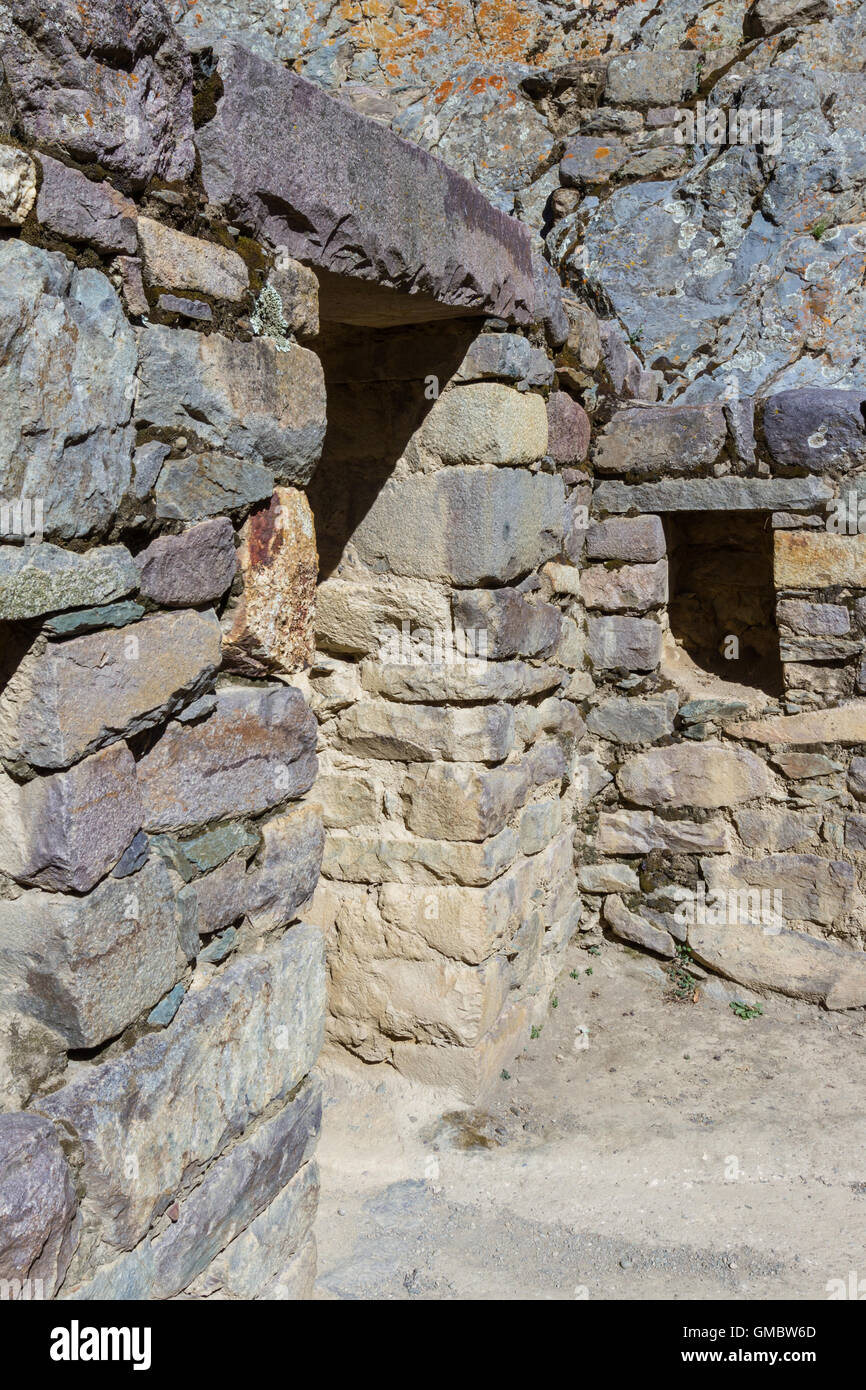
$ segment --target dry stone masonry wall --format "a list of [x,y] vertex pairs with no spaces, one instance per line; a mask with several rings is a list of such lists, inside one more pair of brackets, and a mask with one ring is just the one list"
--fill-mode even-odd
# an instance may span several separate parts
[[[381,21],[353,6],[268,6],[224,0],[167,11],[160,0],[13,0],[0,15],[0,1272],[3,1297],[296,1299],[313,1289],[321,1047],[475,1102],[543,1020],[565,944],[619,942],[729,994],[785,992],[834,1009],[866,1006],[866,561],[861,510],[866,459],[863,317],[862,5],[840,0],[674,0],[664,5],[390,7]],[[742,139],[713,135],[731,111],[758,111]]]

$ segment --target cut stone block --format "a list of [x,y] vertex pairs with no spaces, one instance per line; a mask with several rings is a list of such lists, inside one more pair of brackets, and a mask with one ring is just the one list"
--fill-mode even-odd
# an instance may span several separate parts
[[489,662],[472,658],[439,664],[393,664],[370,660],[361,664],[361,682],[364,689],[392,700],[411,702],[428,702],[515,701],[536,696],[560,687],[563,679],[561,669],[549,666],[533,666],[517,661]]
[[268,506],[255,511],[241,530],[241,545],[237,555],[244,591],[225,622],[224,661],[227,668],[240,674],[261,675],[276,669],[292,674],[312,664],[315,647],[314,624],[318,562],[313,514],[304,492],[291,488],[276,488]]
[[42,1112],[67,1128],[81,1146],[85,1217],[90,1227],[115,1251],[133,1248],[164,1209],[166,1195],[181,1192],[185,1175],[200,1169],[246,1131],[252,1120],[276,1102],[286,1100],[315,1063],[324,1036],[325,974],[321,933],[302,924],[263,952],[235,960],[202,989],[186,997],[170,1028],[144,1037],[129,1050],[92,1069],[41,1103]]
[[777,530],[774,534],[774,577],[777,588],[802,589],[816,589],[845,584],[861,587],[866,586],[866,535],[847,536],[824,533],[796,532]]
[[666,406],[622,409],[616,412],[597,440],[594,457],[594,469],[597,474],[618,474],[647,478],[696,473],[711,467],[721,454],[728,433],[722,405],[705,405]]
[[3,1296],[18,1301],[53,1297],[64,1277],[78,1241],[79,1229],[74,1181],[52,1124],[37,1114],[12,1114],[0,1116],[0,1278],[9,1291]]
[[136,232],[137,209],[135,204],[118,192],[106,181],[93,181],[81,172],[44,155],[39,155],[42,177],[36,208],[38,221],[52,234],[69,241],[89,243],[106,253],[134,253],[137,245]]
[[82,554],[62,549],[46,541],[15,546],[0,546],[0,621],[11,621],[29,619],[53,612],[101,604],[134,591],[138,586],[138,575],[130,553],[124,546],[97,547]]
[[668,599],[668,566],[666,558],[653,564],[639,565],[626,564],[611,570],[603,566],[590,566],[580,574],[580,594],[587,608],[612,612],[625,611],[643,612],[666,603]]
[[403,626],[431,635],[451,633],[451,623],[448,599],[440,590],[427,583],[384,576],[365,575],[351,580],[328,578],[320,583],[316,592],[315,626],[316,640],[325,650],[360,655],[379,653]]
[[135,563],[140,577],[141,595],[164,607],[198,606],[219,599],[230,586],[237,569],[233,526],[227,517],[200,523],[179,536],[159,536],[137,555]]
[[412,762],[437,760],[499,762],[506,758],[514,742],[514,716],[511,708],[503,704],[453,709],[422,705],[406,705],[381,699],[359,703],[338,717],[335,731],[338,745],[353,753],[369,757]]
[[805,469],[811,473],[838,472],[860,469],[866,464],[866,425],[862,411],[866,395],[863,391],[805,387],[771,395],[764,403],[762,421],[767,447],[774,464],[781,469]]
[[543,397],[532,393],[522,393],[506,385],[486,382],[452,388],[438,397],[416,436],[417,445],[433,454],[444,464],[460,464],[527,465],[547,454],[548,440],[547,416]]
[[[180,232],[149,217],[139,217],[137,226],[139,247],[145,276],[149,284],[168,290],[197,292],[234,303],[242,303],[248,288],[249,276],[245,263],[237,253],[224,247]],[[125,249],[134,250],[134,246]]]
[[603,482],[596,487],[593,495],[594,505],[600,512],[621,513],[633,511],[641,513],[665,513],[671,511],[783,511],[814,510],[832,497],[834,489],[817,478],[781,478],[759,479],[739,477],[724,477],[631,484],[624,482]]
[[155,859],[131,879],[107,879],[85,897],[31,891],[14,900],[0,902],[0,994],[8,1005],[33,1016],[62,1034],[70,1048],[90,1048],[120,1034],[126,1026],[155,1005],[177,982],[183,965],[178,952],[179,922],[175,906],[175,888],[164,864]]
[[35,778],[21,786],[0,775],[0,869],[19,882],[62,892],[87,892],[113,867],[141,827],[142,813],[134,760],[125,744],[116,744],[83,760],[68,771]]
[[767,745],[834,744],[853,744],[866,743],[866,701],[855,701],[830,709],[817,710],[786,716],[782,715],[740,722],[737,726],[737,737]]
[[246,508],[271,496],[274,488],[274,471],[250,459],[236,460],[217,453],[198,453],[167,461],[162,467],[154,488],[155,513],[157,517],[191,522]]
[[310,789],[316,773],[316,721],[296,687],[250,687],[232,686],[218,692],[216,712],[208,719],[191,727],[172,723],[151,751],[138,762],[138,774],[147,830],[176,830],[230,816],[259,813]]
[[769,988],[787,995],[823,1004],[830,1009],[858,1007],[866,1003],[866,957],[800,931],[781,930],[771,935],[757,925],[689,925],[688,945],[700,963],[749,988],[756,989]]
[[185,611],[145,618],[128,631],[100,631],[63,642],[49,642],[41,655],[35,648],[24,657],[0,696],[0,742],[8,759],[20,758],[38,768],[59,769],[101,747],[159,724],[203,692],[211,682],[220,663],[220,629],[214,614]]
[[749,751],[708,741],[695,745],[683,745],[650,750],[628,759],[616,777],[623,797],[635,804],[652,807],[671,806],[690,806],[708,808],[735,806],[758,796],[772,794],[777,790],[776,781],[762,760]]
[[743,888],[769,889],[778,894],[779,912],[787,922],[801,920],[828,927],[847,909],[855,906],[855,875],[852,866],[846,862],[807,854],[783,854],[764,854],[759,860],[742,857],[723,858],[701,861],[708,888],[714,892],[739,892]]
[[488,657],[499,660],[517,656],[540,657],[549,655],[559,642],[562,630],[562,613],[554,605],[539,601],[530,601],[513,588],[471,590],[455,595],[452,601],[454,624],[465,632],[473,633],[477,651],[478,634],[485,635]]
[[640,618],[612,616],[587,619],[587,653],[594,668],[600,670],[620,668],[637,671],[649,671],[657,667],[661,657],[661,631],[656,621]]

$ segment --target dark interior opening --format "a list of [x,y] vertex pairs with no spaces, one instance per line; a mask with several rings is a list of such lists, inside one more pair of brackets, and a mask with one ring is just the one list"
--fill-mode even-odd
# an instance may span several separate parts
[[437,395],[459,366],[479,329],[478,318],[387,328],[367,328],[331,323],[324,325],[320,337],[309,344],[322,359],[327,395],[327,429],[322,456],[307,493],[315,518],[321,581],[337,572],[349,541],[403,454],[410,439],[432,407]]
[[752,687],[774,697],[783,695],[783,675],[775,617],[775,593],[773,579],[773,534],[770,514],[761,512],[683,513],[669,515],[665,520],[669,560],[670,601],[669,618],[671,633],[697,666],[718,679]]

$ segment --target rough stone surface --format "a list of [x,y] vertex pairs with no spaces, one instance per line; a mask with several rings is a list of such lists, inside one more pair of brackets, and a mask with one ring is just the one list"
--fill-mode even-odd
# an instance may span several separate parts
[[318,302],[319,287],[315,272],[286,255],[281,260],[280,265],[271,271],[268,282],[279,295],[287,330],[302,338],[316,337],[320,326]]
[[324,650],[359,655],[381,652],[387,642],[401,630],[402,625],[428,633],[449,632],[451,624],[448,598],[432,585],[406,579],[364,574],[350,581],[334,577],[325,579],[317,586],[314,618],[316,641]]
[[68,241],[89,243],[104,252],[133,253],[136,248],[136,228],[137,210],[135,204],[114,189],[107,181],[95,182],[80,172],[44,155],[39,160],[42,176],[36,208],[37,218],[47,231]]
[[530,475],[515,469],[453,467],[430,475],[387,481],[354,533],[353,540],[361,559],[375,568],[384,565],[394,574],[451,582],[464,588],[495,580],[501,582],[520,576],[557,554],[562,534],[564,490],[561,479],[544,474]]
[[[11,1298],[51,1298],[64,1277],[77,1242],[76,1201],[74,1182],[53,1126],[41,1116],[33,1114],[0,1115],[0,1279],[9,1281]],[[21,1289],[30,1280],[30,1288]]]
[[547,407],[548,427],[548,443],[547,450],[557,465],[569,467],[579,464],[588,456],[591,428],[589,419],[585,411],[566,391],[555,391],[550,394]]
[[525,764],[519,763],[493,769],[479,769],[472,763],[434,764],[408,775],[401,788],[407,828],[424,837],[454,840],[483,840],[504,828],[514,810],[524,803],[532,787],[531,769]]
[[485,634],[488,657],[496,659],[507,659],[513,657],[541,657],[549,655],[559,642],[562,630],[562,614],[554,605],[525,598],[515,589],[472,590],[454,595],[452,608],[455,625],[466,631]]
[[617,776],[618,786],[627,800],[642,806],[689,806],[709,808],[732,806],[772,792],[776,786],[773,777],[762,760],[747,750],[706,741],[698,746],[681,745],[646,751],[627,760]]
[[532,346],[527,338],[511,333],[483,333],[471,344],[462,362],[452,378],[453,382],[472,382],[491,378],[515,385],[522,391],[535,386],[543,387],[551,385],[554,373],[553,365],[543,350]]
[[533,666],[517,661],[492,663],[485,660],[468,658],[451,663],[381,663],[377,661],[365,661],[361,667],[361,681],[363,688],[392,700],[419,702],[513,701],[532,697],[556,688],[562,683],[562,672],[554,666]]
[[665,557],[666,543],[661,519],[655,515],[631,518],[612,518],[592,524],[588,530],[586,540],[587,558],[591,560],[618,560],[636,563],[652,563]]
[[624,409],[616,413],[599,437],[594,454],[594,466],[597,473],[647,477],[699,473],[711,467],[718,458],[726,440],[727,428],[722,408],[718,406],[653,407]]
[[145,278],[151,285],[174,291],[193,291],[235,303],[241,302],[246,294],[249,278],[245,263],[237,253],[214,243],[190,236],[147,217],[139,217],[137,225],[139,246]]
[[200,523],[180,536],[159,536],[135,557],[141,595],[164,607],[182,607],[203,605],[219,599],[232,583],[237,567],[232,523],[226,517]]
[[647,565],[623,565],[616,569],[608,569],[603,566],[589,566],[580,574],[580,593],[587,608],[608,611],[624,611],[642,612],[666,603],[668,596],[668,567],[666,559]]
[[141,827],[142,811],[132,756],[125,744],[116,744],[78,763],[68,771],[34,779],[20,786],[4,776],[0,782],[0,869],[19,882],[57,891],[87,892],[115,864]]
[[23,224],[32,208],[36,198],[36,168],[31,158],[23,151],[3,144],[0,148],[0,225],[18,227]]
[[195,726],[172,724],[152,750],[139,761],[138,770],[146,830],[176,830],[241,813],[256,814],[308,790],[315,776],[315,721],[298,690],[292,687],[253,687],[231,686],[218,692],[216,713]]
[[45,536],[64,540],[105,532],[130,482],[132,445],[130,420],[136,362],[135,337],[122,312],[120,302],[108,279],[95,269],[78,270],[63,254],[47,252],[14,239],[0,243],[0,499],[39,499],[43,506]]
[[336,735],[339,744],[349,751],[370,757],[410,761],[501,761],[508,755],[514,739],[514,717],[511,708],[501,704],[455,709],[442,708],[432,705],[393,703],[383,699],[358,704],[340,716],[337,722]]
[[318,567],[314,519],[307,497],[297,489],[277,488],[267,506],[257,510],[244,524],[237,558],[244,585],[242,596],[227,618],[224,642],[224,660],[226,667],[241,674],[260,675],[276,668],[290,674],[311,665],[315,648],[314,621]]
[[484,382],[449,389],[439,397],[416,435],[417,443],[446,464],[462,464],[527,465],[542,457],[548,450],[548,430],[544,401],[540,396],[529,392],[522,393],[509,386],[494,382]]
[[192,72],[189,56],[174,30],[167,9],[156,0],[138,0],[135,11],[120,9],[109,0],[93,0],[85,9],[67,0],[52,0],[46,4],[17,0],[0,20],[0,49],[15,120],[28,141],[59,148],[81,163],[96,163],[139,187],[155,176],[171,181],[187,179],[193,171]]
[[130,630],[99,631],[62,642],[49,642],[44,653],[25,656],[0,696],[0,728],[5,757],[23,759],[38,768],[59,769],[105,745],[158,724],[207,689],[220,663],[220,626],[212,613],[181,612],[145,618]]
[[142,1013],[146,1013],[177,981],[181,972],[174,886],[164,865],[154,860],[131,880],[108,879],[83,898],[33,891],[11,901],[0,902],[0,940],[3,958],[0,967],[0,991],[7,1004],[42,1021],[62,1035],[70,1048],[91,1048],[115,1036]]
[[857,1007],[866,1002],[866,962],[861,955],[802,932],[783,928],[775,934],[767,934],[759,926],[747,925],[693,925],[688,928],[688,943],[698,961],[749,988],[770,988],[788,995],[822,1003],[831,1009]]
[[866,701],[855,701],[830,709],[811,711],[786,716],[782,715],[744,721],[737,725],[738,736],[746,740],[768,745],[831,744],[835,743],[850,744],[866,743]]
[[56,1032],[27,1014],[0,1007],[0,1113],[20,1111],[29,1105],[43,1087],[51,1087],[60,1082],[67,1063],[66,1041]]
[[764,405],[762,423],[769,453],[778,468],[804,468],[813,473],[845,472],[863,467],[866,462],[866,422],[862,413],[866,392],[808,388],[780,392],[770,397]]
[[216,1156],[274,1101],[285,1101],[311,1068],[321,1048],[324,1019],[325,982],[322,940],[318,929],[301,924],[262,953],[231,962],[219,976],[185,1000],[170,1028],[143,1038],[127,1051],[74,1081],[41,1104],[42,1112],[67,1126],[81,1145],[85,1221],[112,1251],[131,1249],[146,1233],[170,1196],[183,1196],[184,1176]]
[[824,482],[815,478],[751,478],[726,477],[722,478],[675,479],[660,482],[631,484],[618,481],[605,481],[594,489],[594,502],[599,511],[614,513],[630,512],[661,513],[672,511],[772,511],[814,509],[831,497],[831,488]]
[[866,586],[866,535],[840,535],[777,530],[774,535],[774,576],[777,587],[793,589],[816,589],[839,584],[849,584],[861,587]]
[[138,576],[130,554],[124,546],[97,547],[81,554],[65,550],[45,541],[17,546],[0,546],[0,620],[7,621],[27,619],[53,612],[104,603],[132,592],[138,587]]
[[587,619],[587,652],[594,668],[598,670],[621,668],[639,671],[648,671],[657,667],[661,653],[661,633],[658,624],[651,620],[639,618],[613,616]]
[[155,485],[155,509],[157,517],[193,522],[225,512],[234,512],[271,497],[274,487],[274,470],[249,459],[237,460],[218,453],[195,453],[182,458],[168,460],[162,467]]
[[675,954],[675,947],[673,939],[669,933],[660,929],[627,908],[619,896],[614,894],[605,899],[604,910],[604,918],[616,937],[649,950],[665,958],[672,958]]
[[591,732],[619,743],[646,743],[653,742],[672,733],[677,701],[667,696],[650,697],[643,699],[613,696],[592,708],[587,717],[587,728]]
[[756,860],[742,857],[717,858],[702,864],[709,889],[716,891],[739,891],[743,886],[775,890],[779,895],[781,916],[789,923],[796,920],[807,921],[819,926],[831,926],[845,909],[854,907],[855,876],[852,866],[846,862],[807,854],[767,854]]
[[217,333],[205,335],[189,330],[150,326],[140,330],[139,390],[136,407],[138,425],[168,429],[198,440],[201,445],[268,467],[280,483],[306,485],[320,456],[325,426],[324,382],[320,361],[312,352],[293,344],[281,352],[269,339],[259,338],[246,344]]
[[595,848],[606,854],[647,854],[654,850],[682,853],[699,852],[723,852],[731,847],[730,831],[724,820],[717,818],[698,823],[688,820],[667,820],[646,811],[621,810],[600,813]]
[[297,73],[268,63],[236,45],[226,45],[219,62],[223,91],[214,118],[195,132],[204,185],[210,201],[299,260],[333,274],[346,275],[405,293],[409,303],[365,310],[363,290],[359,293],[356,323],[389,311],[404,318],[431,316],[437,303],[462,312],[486,312],[526,325],[534,318],[536,294],[526,230],[490,206],[477,189],[425,153],[342,103],[337,104]]

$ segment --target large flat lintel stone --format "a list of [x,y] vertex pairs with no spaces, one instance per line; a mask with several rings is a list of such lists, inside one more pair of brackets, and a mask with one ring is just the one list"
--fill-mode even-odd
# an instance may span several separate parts
[[[266,61],[238,45],[227,42],[219,52],[219,74],[223,89],[214,118],[197,131],[196,138],[208,199],[259,236],[285,247],[290,255],[327,273],[377,284],[383,290],[398,291],[390,307],[394,322],[406,321],[421,299],[467,313],[487,313],[523,326],[533,321],[537,296],[527,230],[488,203],[479,189],[435,158],[288,69]],[[329,294],[323,293],[322,314],[327,318]]]
[[596,487],[593,497],[594,509],[600,513],[657,513],[712,510],[729,511],[771,511],[812,509],[831,497],[834,493],[829,485],[814,478],[788,478],[754,479],[736,478],[709,478],[630,485],[622,482],[605,482]]

